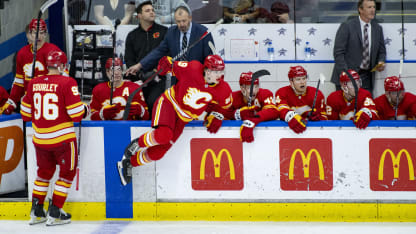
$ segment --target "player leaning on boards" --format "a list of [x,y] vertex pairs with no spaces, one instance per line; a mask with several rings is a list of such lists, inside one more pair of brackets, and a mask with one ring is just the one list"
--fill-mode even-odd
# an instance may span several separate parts
[[338,90],[330,94],[327,98],[327,112],[329,120],[352,120],[358,129],[364,129],[367,127],[371,120],[375,120],[379,119],[374,101],[373,100],[370,92],[360,87],[361,87],[361,80],[359,74],[350,68],[347,72],[348,72],[354,80],[357,86],[358,90],[356,91],[350,78],[346,72],[342,72],[339,79],[341,87],[341,90]]
[[240,90],[233,92],[233,104],[227,117],[230,119],[243,120],[243,123],[240,129],[240,138],[242,142],[250,142],[254,141],[253,131],[256,125],[265,121],[274,120],[278,118],[278,111],[274,99],[273,94],[270,90],[261,88],[259,86],[259,79],[255,79],[252,91],[252,95],[250,99],[250,90],[253,77],[253,72],[243,73],[240,76],[239,82],[240,86]]
[[[288,74],[290,85],[281,88],[277,90],[275,96],[280,118],[281,119],[286,121],[291,129],[296,133],[301,133],[306,130],[307,119],[311,121],[327,120],[325,102],[325,98],[322,92],[316,88],[311,86],[307,86],[308,75],[306,70],[301,66],[290,67]],[[314,105],[314,99],[316,104]],[[314,106],[314,110],[311,109]]]
[[[51,51],[46,60],[46,64],[49,72],[45,75],[33,79],[28,83],[26,95],[23,98],[21,104],[21,113],[23,121],[32,121],[32,126],[35,132],[33,136],[33,142],[36,151],[37,171],[37,176],[34,182],[32,197],[32,206],[30,214],[31,219],[29,224],[33,224],[45,222],[47,226],[70,223],[71,219],[71,215],[62,210],[64,204],[75,175],[78,161],[77,156],[77,145],[73,122],[80,122],[84,115],[86,106],[81,102],[80,95],[76,81],[70,77],[61,75],[65,69],[67,61],[66,55],[60,51]],[[56,181],[49,207],[47,215],[43,207],[50,183],[56,169],[56,164],[60,167],[58,180]]]
[[207,130],[211,133],[216,133],[222,125],[223,114],[232,104],[232,92],[228,83],[223,80],[225,64],[221,57],[217,55],[208,55],[202,65],[199,61],[194,60],[190,62],[179,61],[175,61],[172,68],[171,58],[165,56],[159,61],[158,70],[162,70],[161,75],[166,75],[169,71],[176,75],[177,83],[167,90],[159,98],[155,104],[152,117],[152,125],[153,129],[147,132],[138,138],[134,139],[127,147],[121,160],[117,164],[118,169],[121,181],[123,185],[130,183],[132,178],[132,167],[140,166],[161,159],[179,137],[182,133],[184,128],[187,123],[197,118],[207,109],[208,105],[213,105],[212,109],[217,111],[210,114],[206,119],[206,124]]

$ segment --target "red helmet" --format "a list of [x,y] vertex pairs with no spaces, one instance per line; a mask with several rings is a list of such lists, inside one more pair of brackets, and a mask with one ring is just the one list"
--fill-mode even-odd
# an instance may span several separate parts
[[390,76],[392,77],[387,77],[384,82],[384,87],[385,91],[400,91],[404,90],[404,85],[402,81],[396,76]]
[[208,69],[216,71],[220,71],[224,70],[225,66],[223,59],[218,55],[210,55],[206,57],[204,61],[204,67],[208,68]]
[[[36,31],[37,27],[37,19],[32,19],[30,23],[29,24],[29,31]],[[45,21],[42,19],[40,19],[39,24],[39,31],[47,31],[47,27]]]
[[64,52],[60,51],[53,51],[49,52],[46,62],[47,66],[50,67],[58,67],[62,64],[66,65],[67,61],[67,58]]
[[[123,63],[120,58],[116,57],[115,56],[114,65],[114,66],[118,66],[122,67],[123,65]],[[112,58],[108,58],[110,59],[107,59],[105,66],[106,69],[108,69],[112,67]]]
[[[343,71],[340,75],[339,80],[340,78],[340,82],[346,82],[350,81],[349,75],[344,72]],[[347,72],[355,79],[353,80],[359,80],[360,78],[359,74],[354,70],[349,68]]]
[[[252,77],[253,73],[251,72],[243,73],[245,72],[241,73],[239,82],[240,86],[243,85],[251,85]],[[259,84],[259,79],[256,79],[254,82],[254,84]]]
[[301,66],[293,66],[295,67],[290,67],[290,69],[288,73],[288,76],[290,80],[294,78],[295,77],[300,77],[307,76],[307,71]]

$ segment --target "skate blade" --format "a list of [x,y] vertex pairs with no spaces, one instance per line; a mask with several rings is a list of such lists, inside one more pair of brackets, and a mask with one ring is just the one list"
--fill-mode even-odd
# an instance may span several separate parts
[[127,184],[126,180],[124,178],[122,170],[123,166],[122,168],[122,161],[118,161],[117,164],[117,166],[119,174],[120,179],[123,186],[126,186]]
[[48,217],[48,219],[46,221],[46,226],[53,226],[67,224],[71,222],[71,220],[70,219],[66,220],[62,220],[50,217]]
[[33,225],[46,222],[47,221],[46,217],[31,217],[31,220],[29,221],[29,225]]

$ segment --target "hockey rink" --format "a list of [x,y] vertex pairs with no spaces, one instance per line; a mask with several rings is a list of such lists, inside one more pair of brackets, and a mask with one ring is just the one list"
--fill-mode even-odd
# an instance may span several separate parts
[[412,234],[416,233],[416,223],[372,223],[368,222],[362,223],[343,222],[341,223],[319,222],[193,222],[189,221],[185,222],[173,221],[154,222],[122,221],[98,221],[94,222],[88,221],[74,221],[70,224],[65,225],[48,227],[43,224],[38,224],[31,227],[27,221],[10,221],[0,220],[0,233],[37,233],[41,234],[70,233],[76,234],[87,233],[92,234],[109,233],[114,234],[141,233],[164,234],[166,233],[173,234],[243,234],[247,233],[266,234],[324,234],[328,233],[345,234],[370,234],[374,233],[381,234]]

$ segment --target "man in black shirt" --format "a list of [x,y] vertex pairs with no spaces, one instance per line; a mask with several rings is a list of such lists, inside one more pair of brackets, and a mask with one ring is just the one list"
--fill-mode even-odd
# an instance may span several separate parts
[[[138,14],[139,23],[138,27],[130,32],[127,36],[125,50],[125,61],[128,68],[136,64],[156,47],[157,47],[164,38],[167,31],[167,27],[155,23],[155,18],[156,16],[151,1],[145,1],[138,6],[136,10]],[[149,83],[143,90],[144,97],[149,109],[149,113],[152,114],[153,104],[156,100],[165,90],[165,84],[164,79],[159,79],[157,78]],[[131,76],[127,78],[135,81],[135,78]]]

